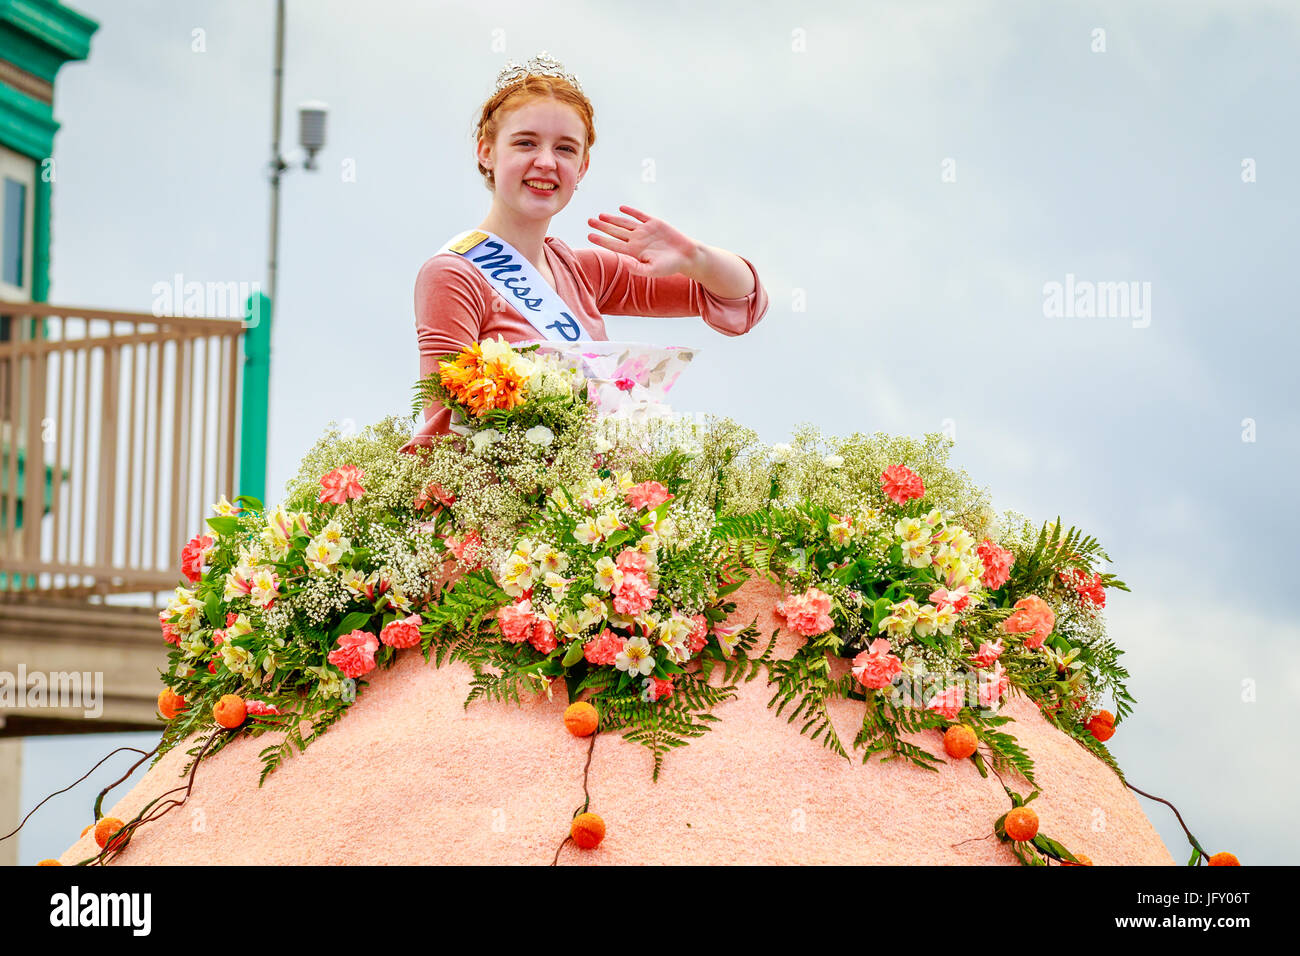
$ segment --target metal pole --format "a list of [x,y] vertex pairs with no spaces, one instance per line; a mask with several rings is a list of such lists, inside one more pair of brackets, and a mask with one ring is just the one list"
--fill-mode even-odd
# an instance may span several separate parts
[[282,101],[285,7],[285,0],[277,0],[275,43],[272,150],[271,165],[271,191],[270,240],[267,287],[266,293],[274,305],[276,298],[276,278],[278,241],[279,191],[281,175],[285,168],[280,151],[282,116]]

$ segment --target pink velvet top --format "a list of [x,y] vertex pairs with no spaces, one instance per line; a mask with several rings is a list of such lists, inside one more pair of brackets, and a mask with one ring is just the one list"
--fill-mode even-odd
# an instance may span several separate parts
[[[748,332],[766,312],[770,300],[751,262],[744,260],[754,275],[755,289],[741,298],[720,298],[687,276],[645,277],[631,273],[628,257],[600,247],[574,250],[558,238],[546,236],[543,245],[545,260],[555,278],[556,291],[593,340],[608,340],[602,314],[654,317],[701,316],[708,325],[728,336]],[[542,339],[543,335],[495,290],[477,268],[456,254],[431,256],[420,269],[415,286],[415,312],[421,379],[436,371],[438,359],[473,342],[502,336],[508,342]],[[416,445],[428,445],[433,435],[450,433],[451,412],[438,403],[425,408],[425,421],[402,451],[411,451]]]

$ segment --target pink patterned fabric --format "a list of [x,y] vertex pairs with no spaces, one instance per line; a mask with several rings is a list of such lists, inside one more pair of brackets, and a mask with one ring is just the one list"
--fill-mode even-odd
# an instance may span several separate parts
[[[701,316],[708,326],[731,337],[749,332],[768,310],[769,298],[751,262],[745,260],[754,276],[755,290],[741,298],[720,298],[682,274],[653,278],[634,275],[628,267],[629,258],[602,248],[573,250],[559,238],[547,236],[543,244],[545,261],[554,276],[556,291],[593,340],[608,341],[602,314],[654,317]],[[507,301],[499,296],[478,269],[457,255],[434,255],[422,265],[415,284],[415,308],[421,379],[436,370],[438,357],[499,334],[511,343],[538,339],[542,335]],[[425,421],[401,451],[430,444],[432,436],[450,433],[450,412],[436,403],[425,409]]]

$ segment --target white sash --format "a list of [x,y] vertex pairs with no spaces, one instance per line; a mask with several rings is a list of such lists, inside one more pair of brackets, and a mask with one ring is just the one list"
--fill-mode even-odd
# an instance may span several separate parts
[[545,281],[533,264],[499,236],[480,230],[472,230],[454,236],[436,254],[450,253],[459,255],[476,268],[494,289],[517,309],[544,338],[557,342],[592,341],[587,331],[570,313],[568,306]]

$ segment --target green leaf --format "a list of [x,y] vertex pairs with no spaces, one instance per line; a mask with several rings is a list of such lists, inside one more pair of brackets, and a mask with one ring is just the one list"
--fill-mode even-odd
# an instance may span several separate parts
[[245,496],[241,495],[236,497],[233,503],[240,504],[248,510],[260,512],[264,510],[263,502],[257,498],[252,496]]
[[208,622],[211,627],[215,629],[224,626],[224,618],[222,602],[219,595],[215,592],[212,592],[205,603],[205,611]]
[[368,622],[373,614],[369,612],[359,612],[349,612],[331,634],[331,641],[337,640],[341,636],[349,633],[360,628]]
[[221,536],[231,536],[240,533],[240,523],[238,518],[233,516],[217,516],[219,517],[208,518],[207,523],[211,529]]
[[583,642],[579,639],[574,639],[568,648],[562,660],[562,665],[567,668],[577,663],[583,656]]

